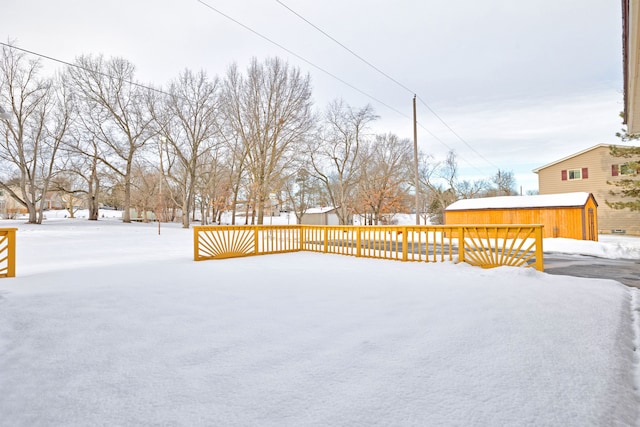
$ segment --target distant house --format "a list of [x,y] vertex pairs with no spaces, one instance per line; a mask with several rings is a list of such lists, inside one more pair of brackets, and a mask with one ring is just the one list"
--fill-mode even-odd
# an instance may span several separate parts
[[[11,219],[21,215],[26,215],[28,212],[27,208],[20,204],[17,200],[13,198],[9,192],[3,189],[0,189],[0,218]],[[65,205],[59,195],[55,192],[48,192],[45,197],[44,206],[44,210],[60,209],[64,209]],[[10,189],[17,194],[21,194],[20,188],[15,186]],[[36,204],[36,209],[39,209],[40,205],[40,200]]]
[[[0,219],[14,219],[18,216],[27,214],[27,209],[23,206],[18,203],[6,190],[0,189]],[[13,188],[14,191],[17,191],[17,188]]]
[[446,208],[445,213],[445,225],[457,224],[540,224],[544,226],[543,237],[559,237],[597,241],[597,204],[592,194],[581,192],[549,195],[523,196],[506,196],[459,200]]
[[[69,207],[74,206],[81,204],[81,199],[67,195],[61,196],[61,194],[57,192],[48,192],[45,197],[45,210],[59,210],[67,208],[67,204]],[[70,204],[66,202],[77,202]]]
[[610,144],[600,144],[533,170],[538,175],[539,191],[540,195],[554,194],[572,192],[585,192],[592,193],[598,202],[598,230],[599,234],[622,233],[640,235],[640,214],[627,209],[621,210],[613,209],[606,205],[606,201],[616,201],[621,199],[611,195],[610,191],[615,190],[615,186],[607,183],[620,179],[636,175],[637,171],[626,166],[626,162],[633,159],[616,158],[610,155]]
[[311,208],[306,210],[303,215],[301,220],[301,224],[308,225],[339,225],[339,220],[337,214],[336,215],[337,208],[331,207],[322,207],[320,208]]

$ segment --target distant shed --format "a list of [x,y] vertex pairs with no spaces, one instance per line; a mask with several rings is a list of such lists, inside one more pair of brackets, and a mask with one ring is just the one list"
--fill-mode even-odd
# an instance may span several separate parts
[[543,237],[557,237],[598,241],[597,203],[591,193],[583,192],[568,193],[530,196],[508,196],[459,200],[445,209],[445,224],[544,224]]
[[339,221],[338,217],[336,213],[337,209],[333,207],[323,207],[319,208],[309,208],[304,212],[301,220],[301,224],[308,225],[339,225]]

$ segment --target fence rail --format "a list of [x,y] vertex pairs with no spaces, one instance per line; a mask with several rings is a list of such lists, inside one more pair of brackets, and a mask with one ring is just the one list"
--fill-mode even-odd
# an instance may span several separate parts
[[542,244],[542,225],[452,225],[430,226],[360,226],[265,225],[259,226],[194,226],[194,257],[195,261],[258,255],[305,251],[404,261],[439,262],[456,260],[485,268],[504,266],[533,267],[540,271],[544,270]]
[[0,228],[0,278],[15,277],[16,253],[16,232],[17,228]]

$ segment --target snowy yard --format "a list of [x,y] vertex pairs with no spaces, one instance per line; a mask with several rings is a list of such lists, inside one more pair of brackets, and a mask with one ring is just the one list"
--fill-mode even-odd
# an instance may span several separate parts
[[[553,276],[530,269],[504,268],[484,270],[466,265],[407,263],[302,252],[194,263],[191,231],[163,224],[159,237],[156,224],[122,224],[116,220],[49,219],[41,227],[17,221],[1,221],[0,227],[18,227],[17,278],[0,280],[0,426],[164,425],[277,426],[454,426],[535,425],[570,426],[637,425],[640,405],[636,352],[640,303],[639,292],[613,281]],[[556,245],[558,251],[640,258],[640,239],[628,238],[588,244],[545,240],[545,250]]]

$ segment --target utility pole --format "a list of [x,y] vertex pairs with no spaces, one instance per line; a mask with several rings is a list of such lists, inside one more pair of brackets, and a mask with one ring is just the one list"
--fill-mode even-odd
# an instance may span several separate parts
[[420,208],[419,197],[419,180],[418,159],[417,136],[417,128],[416,105],[416,96],[414,93],[413,104],[413,123],[414,145],[414,169],[415,191],[415,205],[416,225],[420,225],[419,208]]

